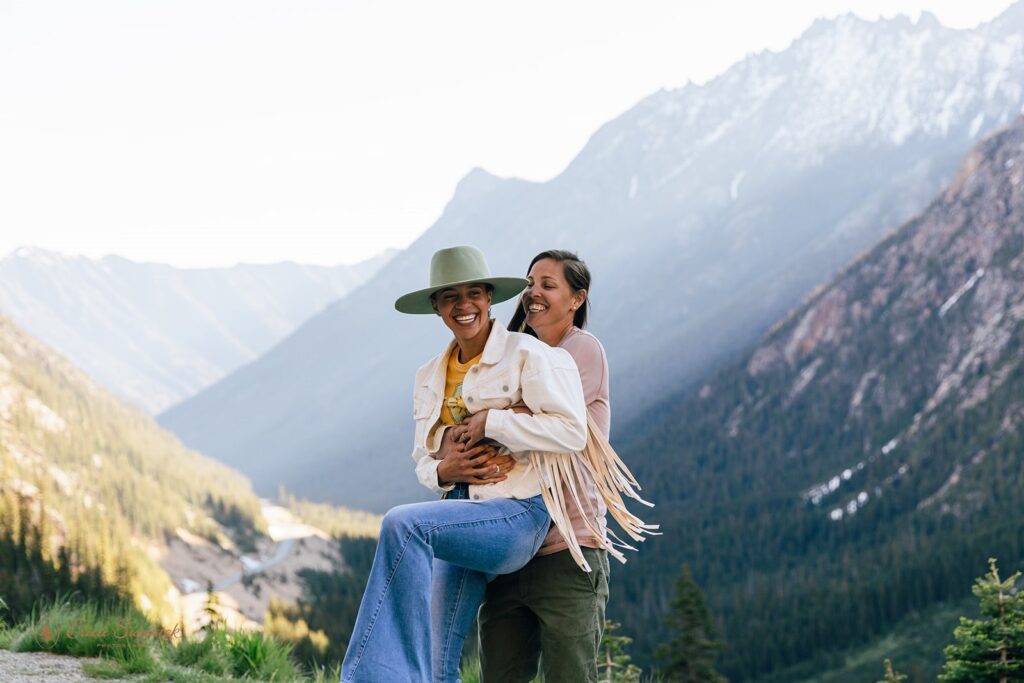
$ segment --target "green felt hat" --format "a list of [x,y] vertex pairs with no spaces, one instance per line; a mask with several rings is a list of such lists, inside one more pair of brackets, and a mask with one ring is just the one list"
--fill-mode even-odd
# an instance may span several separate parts
[[474,246],[458,246],[440,250],[434,253],[431,261],[428,287],[403,295],[396,300],[395,307],[399,312],[411,314],[431,314],[435,312],[430,298],[434,293],[447,288],[465,284],[482,283],[490,284],[493,288],[492,303],[499,303],[515,297],[527,287],[528,279],[513,277],[492,277],[483,253]]

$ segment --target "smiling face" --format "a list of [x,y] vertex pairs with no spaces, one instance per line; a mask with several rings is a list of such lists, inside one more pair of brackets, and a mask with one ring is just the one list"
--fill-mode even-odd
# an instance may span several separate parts
[[530,283],[523,295],[523,302],[527,312],[526,322],[538,335],[543,341],[557,343],[573,323],[573,317],[577,308],[581,306],[586,297],[586,290],[573,291],[566,278],[564,264],[553,259],[546,258],[537,261],[531,268],[528,277]]
[[488,315],[492,297],[491,292],[486,284],[472,283],[467,285],[460,285],[439,291],[433,297],[435,311],[439,315],[461,345],[481,338],[485,341],[490,328]]

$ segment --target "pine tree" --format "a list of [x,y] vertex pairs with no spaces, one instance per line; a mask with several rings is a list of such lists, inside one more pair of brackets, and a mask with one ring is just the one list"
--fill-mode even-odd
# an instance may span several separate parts
[[969,619],[962,617],[954,632],[955,642],[945,648],[946,662],[940,680],[946,683],[1002,683],[1024,680],[1024,593],[1019,592],[1016,585],[1021,576],[1020,571],[1005,580],[1000,578],[995,558],[989,558],[990,572],[976,581],[972,591],[980,602],[983,619]]
[[890,659],[884,659],[885,673],[884,678],[875,683],[899,683],[908,677],[895,671]]
[[693,579],[688,566],[684,566],[676,582],[676,592],[666,622],[675,635],[674,639],[658,648],[657,655],[667,663],[665,671],[670,680],[685,683],[725,683],[725,678],[714,669],[714,661],[722,646],[710,612],[706,607],[701,590]]
[[214,589],[213,582],[209,579],[207,582],[207,597],[203,609],[204,614],[207,616],[207,622],[202,628],[203,631],[208,632],[217,630],[225,625],[225,621],[221,613],[220,605],[220,601]]
[[67,592],[71,589],[73,583],[72,570],[72,559],[67,545],[62,544],[58,551],[57,563],[58,571],[58,591],[62,593]]
[[614,635],[615,631],[620,628],[620,624],[606,620],[599,650],[597,666],[602,676],[601,683],[635,683],[639,681],[642,671],[637,665],[631,663],[631,657],[627,652],[627,648],[632,642],[632,638],[622,635]]

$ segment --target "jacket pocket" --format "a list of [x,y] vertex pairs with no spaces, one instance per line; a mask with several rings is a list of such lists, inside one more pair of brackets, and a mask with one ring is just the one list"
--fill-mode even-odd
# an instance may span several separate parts
[[424,419],[428,418],[434,409],[439,403],[440,397],[430,388],[425,386],[417,388],[413,395],[413,417],[416,419]]
[[504,373],[496,377],[489,378],[479,384],[476,391],[480,399],[489,403],[500,402],[506,402],[510,405],[518,399],[519,384],[514,379],[511,373]]
[[424,391],[422,392],[417,392],[413,401],[413,417],[415,421],[415,445],[419,447],[425,447],[427,434],[430,427],[429,421],[432,414],[437,405],[437,400],[436,395],[431,392]]

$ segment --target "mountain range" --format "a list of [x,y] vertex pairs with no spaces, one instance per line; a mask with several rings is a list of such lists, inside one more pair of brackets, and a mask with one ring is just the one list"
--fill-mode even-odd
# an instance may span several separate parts
[[[636,426],[619,448],[658,507],[651,513],[666,535],[647,544],[618,577],[612,612],[636,638],[639,659],[647,662],[663,631],[659,628],[679,567],[688,563],[719,620],[728,646],[720,662],[730,681],[798,681],[819,672],[828,657],[887,632],[899,619],[964,597],[990,556],[1013,569],[1024,563],[1024,218],[1024,118],[975,146],[951,184],[920,214],[885,239],[773,328],[748,354]],[[951,632],[933,648],[932,680]]]
[[353,266],[320,267],[290,263],[239,265],[229,268],[184,269],[156,263],[138,263],[115,255],[97,259],[65,255],[37,248],[21,247],[0,261],[0,310],[40,340],[54,347],[116,394],[154,414],[191,395],[257,357],[329,303],[346,294],[370,277],[394,254],[393,250]]
[[[644,516],[662,527],[614,576],[609,614],[634,640],[632,655],[647,671],[654,664],[675,579],[685,564],[700,584],[727,646],[717,665],[733,681],[853,680],[837,663],[853,651],[860,659],[889,656],[916,680],[933,680],[950,630],[921,628],[930,615],[951,624],[990,556],[1011,572],[1024,564],[1024,123],[1024,3],[972,31],[948,30],[928,15],[869,23],[850,16],[816,23],[785,52],[754,55],[708,84],[655,94],[600,130],[564,173],[547,183],[501,180],[477,169],[464,179],[438,223],[354,291],[328,305],[253,361],[159,418],[189,441],[247,473],[265,493],[281,482],[303,494],[377,509],[418,494],[406,456],[410,431],[407,398],[415,366],[442,346],[448,333],[433,316],[401,317],[390,308],[396,295],[423,285],[433,249],[480,238],[496,272],[520,273],[535,250],[576,245],[595,270],[593,329],[607,346],[613,371],[614,443],[658,506]],[[4,572],[33,536],[42,556],[69,572],[93,568],[108,585],[124,584],[149,611],[167,616],[179,591],[155,559],[167,546],[187,543],[228,566],[222,550],[255,543],[271,527],[245,477],[188,449],[15,324],[0,318],[0,579],[29,607],[33,585],[21,553],[17,583]],[[111,347],[115,322],[134,341],[118,348],[125,364],[154,333],[134,331],[152,307],[188,307],[211,288],[183,284],[185,275],[104,275],[104,261],[33,267],[52,278],[28,310],[45,321],[66,319],[70,339],[80,326]],[[902,628],[928,656],[912,663],[889,635]],[[29,302],[23,271],[4,271],[0,284],[21,283],[11,296]],[[198,317],[219,322],[230,318],[231,302],[220,301]],[[54,254],[26,249],[18,259],[58,259]],[[352,585],[344,586],[345,604],[359,603]]]
[[851,15],[816,22],[787,49],[750,56],[706,84],[655,93],[597,131],[565,171],[544,184],[497,178],[477,168],[460,183],[439,221],[358,290],[322,311],[260,358],[159,416],[160,421],[192,446],[244,471],[263,493],[281,484],[307,497],[377,510],[424,495],[406,461],[411,433],[408,398],[415,368],[442,348],[447,332],[437,320],[396,315],[391,305],[399,294],[425,286],[430,253],[441,247],[472,242],[484,248],[495,272],[520,275],[535,252],[554,247],[576,249],[594,270],[592,328],[607,348],[612,374],[614,434],[629,434],[633,422],[648,416],[750,347],[760,334],[849,261],[921,209],[948,182],[973,141],[1015,118],[1024,103],[1024,4],[1019,2],[993,21],[968,31],[945,28],[929,14],[870,22]]

